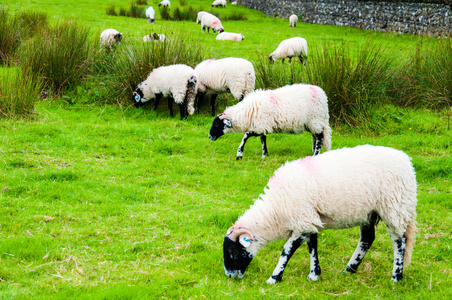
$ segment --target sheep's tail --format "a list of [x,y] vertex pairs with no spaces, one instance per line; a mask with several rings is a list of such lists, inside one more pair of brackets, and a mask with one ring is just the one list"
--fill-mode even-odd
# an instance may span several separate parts
[[331,127],[327,124],[326,124],[323,131],[323,140],[322,145],[326,151],[329,151],[331,148],[331,138],[332,132]]
[[194,114],[195,109],[194,107],[195,99],[197,92],[197,78],[194,74],[188,79],[186,93],[187,110],[190,115]]
[[415,235],[417,231],[417,228],[415,222],[415,217],[413,217],[413,218],[409,223],[407,229],[405,233],[406,241],[406,247],[404,255],[404,265],[406,265],[410,264],[411,260],[412,253],[415,242]]

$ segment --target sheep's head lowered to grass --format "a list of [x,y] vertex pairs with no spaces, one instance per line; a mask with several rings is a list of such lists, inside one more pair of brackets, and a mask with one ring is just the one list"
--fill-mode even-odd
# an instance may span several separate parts
[[134,106],[136,107],[140,107],[144,104],[142,103],[147,101],[142,101],[145,100],[144,95],[141,89],[139,88],[138,88],[133,92],[132,101],[134,102]]
[[224,239],[223,249],[224,255],[224,267],[225,273],[228,277],[233,278],[235,277],[242,278],[249,264],[250,264],[256,253],[252,253],[250,250],[251,243],[254,241],[252,234],[247,230],[243,228],[234,229],[232,226],[228,231],[226,236]]
[[232,127],[232,122],[230,118],[229,118],[224,114],[219,114],[214,120],[209,134],[209,138],[213,141],[217,140],[220,137],[226,133],[229,132]]

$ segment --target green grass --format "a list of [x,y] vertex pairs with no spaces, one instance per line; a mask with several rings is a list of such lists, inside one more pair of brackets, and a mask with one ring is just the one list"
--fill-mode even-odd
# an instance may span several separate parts
[[[189,52],[183,61],[192,57],[235,56],[264,61],[282,39],[297,35],[306,37],[313,53],[319,53],[325,43],[346,43],[351,54],[357,54],[368,41],[384,45],[389,53],[397,52],[402,58],[415,51],[420,41],[425,48],[437,45],[436,39],[299,23],[296,28],[289,28],[286,20],[268,18],[239,6],[213,10],[223,16],[244,12],[248,20],[223,22],[228,31],[241,32],[247,37],[240,43],[217,43],[213,34],[203,34],[194,21],[162,21],[157,13],[156,24],[150,25],[143,19],[105,15],[105,9],[111,5],[128,7],[128,2],[83,0],[76,2],[47,0],[24,3],[12,0],[9,7],[47,12],[50,27],[69,16],[90,29],[88,38],[97,43],[103,28],[116,28],[126,36],[114,57],[105,57],[90,70],[91,77],[67,91],[61,98],[48,98],[37,103],[32,119],[0,119],[0,286],[0,299],[66,299],[241,298],[400,298],[451,298],[451,272],[452,191],[451,124],[452,111],[404,108],[386,104],[373,107],[369,126],[357,128],[339,124],[333,128],[333,149],[363,144],[384,145],[402,150],[412,157],[418,180],[418,232],[411,265],[404,270],[404,280],[396,284],[391,283],[392,257],[391,241],[382,223],[377,227],[376,240],[357,274],[348,277],[341,274],[358,241],[359,229],[326,231],[319,235],[319,255],[322,272],[320,282],[308,282],[309,258],[306,246],[302,246],[290,261],[281,284],[270,286],[264,284],[276,265],[284,243],[280,241],[269,245],[259,252],[242,280],[227,279],[222,264],[222,241],[227,229],[252,203],[262,191],[272,173],[286,161],[310,155],[312,139],[310,134],[268,136],[269,157],[262,159],[260,142],[257,138],[248,140],[243,161],[235,161],[235,153],[242,135],[226,135],[214,143],[207,136],[212,121],[206,106],[199,115],[191,116],[185,121],[170,117],[165,104],[156,111],[136,109],[126,102],[116,106],[113,95],[98,82],[110,80],[125,100],[132,82],[118,79],[121,72],[133,75],[137,70],[126,56],[128,50],[135,50],[137,62],[162,64],[164,50],[155,58],[146,57],[140,47],[155,47],[138,43],[145,34],[156,32],[178,40],[181,34],[189,36],[198,49],[172,48],[167,60]],[[292,69],[283,69],[278,63],[268,70],[269,77],[280,71],[279,80],[299,78],[300,63],[295,61]],[[211,1],[195,1],[188,4],[209,11]],[[234,102],[230,97],[220,96],[220,110]],[[0,77],[4,78],[17,71],[3,68]],[[115,74],[107,67],[116,58]],[[157,0],[148,3],[156,8]]]

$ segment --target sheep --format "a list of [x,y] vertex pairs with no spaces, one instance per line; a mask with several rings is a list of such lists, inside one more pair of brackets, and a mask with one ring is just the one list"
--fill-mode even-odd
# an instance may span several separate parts
[[245,133],[237,151],[236,160],[242,159],[245,144],[249,137],[259,136],[262,144],[262,159],[268,155],[266,140],[266,135],[270,133],[286,133],[299,134],[305,131],[311,132],[313,139],[312,151],[314,155],[319,155],[322,145],[326,151],[331,149],[331,129],[329,125],[328,102],[325,92],[318,86],[303,84],[295,84],[286,86],[273,90],[257,90],[247,95],[241,102],[228,108],[214,119],[209,135],[210,139],[214,141],[226,133],[233,132]]
[[244,39],[244,35],[241,33],[221,32],[223,33],[218,34],[216,38],[216,40],[228,40],[237,41],[241,41]]
[[144,42],[153,41],[158,41],[163,42],[167,39],[165,35],[163,34],[151,33],[151,34],[144,36],[143,39]]
[[237,5],[239,3],[236,1],[231,2],[232,5]]
[[199,24],[201,21],[203,15],[208,13],[204,11],[200,11],[199,13],[198,11],[196,22],[196,24]]
[[123,35],[116,30],[114,29],[105,29],[101,34],[100,39],[101,45],[103,45],[108,48],[113,49],[117,46],[121,44],[121,40],[123,39]]
[[301,63],[304,64],[307,57],[307,43],[305,39],[300,37],[292,37],[294,38],[287,39],[282,41],[274,52],[270,54],[269,59],[271,64],[277,59],[282,59],[282,65],[286,57],[290,58],[289,59],[289,65],[291,65],[291,60],[294,56],[298,57]]
[[170,9],[171,4],[170,1],[171,0],[165,0],[161,1],[159,4],[158,2],[158,7],[162,6],[164,7],[168,7]]
[[212,116],[215,116],[215,101],[218,94],[219,93],[231,92],[235,99],[240,101],[248,94],[254,90],[255,82],[255,72],[252,63],[245,59],[230,57],[216,60],[212,59],[206,60],[198,64],[195,68],[199,80],[198,91],[196,102],[196,109],[198,109],[199,100],[203,98],[206,93],[210,95],[210,104]]
[[146,11],[145,15],[146,13],[147,22],[154,23],[155,19],[155,12],[152,6],[148,6],[150,7],[147,7]]
[[225,0],[216,0],[210,5],[213,7],[217,7],[219,6],[225,8],[226,6],[227,1]]
[[294,14],[292,14],[289,18],[289,26],[292,27],[296,27],[296,24],[298,20],[298,17]]
[[[181,64],[164,66],[154,69],[146,79],[146,80],[140,83],[133,93],[133,99],[135,107],[140,107],[146,102],[152,99],[155,99],[153,107],[155,111],[162,96],[163,97],[171,96],[174,100],[175,103],[179,105],[180,109],[181,120],[185,118],[185,113],[186,109],[184,105],[186,102],[188,114],[194,114],[194,102],[196,94],[198,82],[198,79],[194,70],[189,66]],[[171,117],[173,117],[172,103],[171,98],[168,98],[168,105]]]
[[220,33],[224,31],[224,29],[219,18],[209,13],[206,13],[202,16],[201,21],[201,28],[203,33],[205,33],[205,28],[207,28],[208,34],[211,27],[212,28],[214,33],[216,33],[217,30]]
[[248,265],[262,247],[276,239],[288,239],[285,245],[278,263],[267,283],[274,284],[282,280],[283,273],[290,258],[301,244],[306,241],[309,249],[310,259],[310,270],[307,280],[317,281],[321,272],[317,252],[317,232],[327,229],[341,229],[360,226],[361,232],[359,243],[343,273],[356,273],[358,267],[375,238],[375,225],[382,219],[392,240],[394,255],[392,279],[395,283],[403,278],[403,263],[410,263],[416,229],[416,191],[417,187],[415,173],[409,157],[403,152],[389,147],[362,145],[352,148],[345,148],[288,162],[278,169],[270,179],[264,191],[249,209],[228,229],[223,245],[225,274],[229,277],[243,277]]

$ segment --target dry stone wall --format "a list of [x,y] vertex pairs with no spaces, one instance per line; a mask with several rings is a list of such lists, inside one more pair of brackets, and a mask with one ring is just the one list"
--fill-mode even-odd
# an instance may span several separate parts
[[417,3],[403,2],[376,2],[325,0],[327,1],[279,0],[242,0],[238,2],[247,7],[261,11],[270,16],[275,16],[275,13],[278,17],[287,18],[292,14],[299,15],[299,21],[318,24],[325,24],[343,26],[356,27],[369,30],[390,31],[401,33],[405,33],[420,34],[432,36],[449,36],[452,31],[452,11],[451,6],[443,4]]

